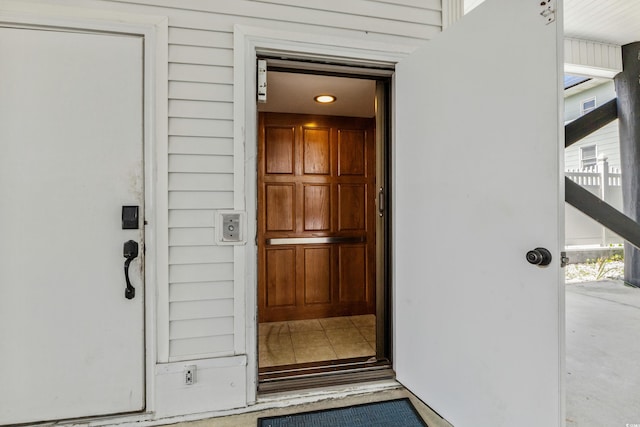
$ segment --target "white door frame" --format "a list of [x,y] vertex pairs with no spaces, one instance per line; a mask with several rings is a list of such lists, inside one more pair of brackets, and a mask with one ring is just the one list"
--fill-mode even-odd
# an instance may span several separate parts
[[8,25],[29,28],[61,28],[66,31],[116,33],[140,36],[144,38],[144,114],[144,182],[145,204],[145,293],[145,412],[154,411],[154,385],[155,363],[168,359],[168,193],[167,116],[167,54],[168,18],[159,16],[138,15],[63,6],[13,1],[0,1],[0,26]]
[[234,29],[234,209],[247,211],[247,245],[234,247],[235,317],[236,354],[247,353],[247,403],[255,403],[257,396],[257,330],[257,245],[255,240],[257,221],[257,128],[256,85],[256,61],[258,54],[273,53],[286,53],[290,59],[330,59],[334,63],[367,67],[382,66],[389,68],[413,51],[418,45],[399,45],[328,36],[324,34],[297,33],[236,25]]

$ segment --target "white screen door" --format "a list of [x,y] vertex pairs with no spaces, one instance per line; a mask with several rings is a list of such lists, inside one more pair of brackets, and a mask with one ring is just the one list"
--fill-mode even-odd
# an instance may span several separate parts
[[[488,0],[401,63],[396,67],[395,216],[395,366],[398,379],[455,426],[555,426],[561,423],[563,325],[561,320],[564,309],[560,286],[560,248],[563,201],[560,177],[560,83],[562,60],[558,44],[561,39],[561,16],[556,12],[556,22],[547,23],[538,0]],[[554,260],[546,268],[527,263],[525,253],[538,247],[550,249]]]
[[[136,411],[144,408],[144,367],[143,198],[143,72],[142,41],[140,37],[0,27],[0,284],[0,425]],[[131,239],[139,243],[139,255],[130,265],[131,284],[136,288],[134,299],[125,298],[123,243]],[[122,205],[140,206],[140,229],[121,229]]]

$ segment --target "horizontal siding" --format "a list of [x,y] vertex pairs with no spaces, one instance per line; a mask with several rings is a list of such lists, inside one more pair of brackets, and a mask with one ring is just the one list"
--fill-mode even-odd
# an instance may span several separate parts
[[606,157],[610,167],[617,168],[621,167],[618,120],[613,121],[565,150],[565,170],[575,170],[580,169],[580,148],[591,145],[596,145],[598,158],[602,156]]
[[218,210],[223,209],[231,209],[233,206],[233,192],[229,191],[225,192],[205,191],[171,191],[169,194],[169,209],[214,209]]
[[193,227],[196,228],[213,228],[215,223],[214,215],[215,215],[214,210],[191,210],[186,209],[182,210],[171,210],[169,213],[169,225],[170,229],[176,229]]
[[170,248],[170,257],[172,265],[189,264],[203,264],[216,262],[233,263],[233,246],[194,246],[192,247],[186,246],[184,247],[174,247]]
[[233,174],[221,174],[185,173],[169,173],[169,190],[172,191],[180,190],[191,191],[197,190],[206,191],[233,191]]
[[[263,25],[267,22],[280,23],[280,29],[286,23],[303,24],[308,27],[320,27],[326,31],[333,29],[346,29],[427,39],[432,35],[429,30],[439,30],[441,23],[441,15],[439,10],[427,10],[427,13],[420,13],[425,9],[402,7],[406,13],[394,20],[388,19],[386,15],[396,13],[396,7],[371,7],[382,3],[353,0],[339,3],[344,4],[356,1],[364,6],[359,9],[357,15],[337,11],[309,8],[310,3],[296,2],[302,6],[293,6],[244,0],[239,0],[220,2],[204,2],[200,0],[182,0],[178,3],[174,0],[135,0],[135,3],[154,7],[161,6],[172,10],[168,12],[176,21],[173,25],[185,28],[207,29],[203,25],[193,21],[201,20],[213,25],[216,30],[232,31],[233,24],[256,25]],[[376,9],[377,15],[362,15],[372,8]],[[427,19],[423,21],[416,20],[416,15]],[[185,11],[192,12],[185,15]]]
[[227,83],[233,80],[233,68],[229,66],[213,66],[197,64],[169,64],[168,75],[170,80],[175,81],[209,83]]
[[186,100],[169,100],[169,117],[174,118],[188,118],[207,119],[212,118],[228,120],[233,120],[233,103]]
[[196,337],[185,339],[171,339],[169,347],[170,355],[170,361],[186,360],[209,357],[233,355],[234,345],[234,337],[232,333],[228,335]]
[[436,9],[440,10],[441,6],[441,0],[371,0],[372,3],[383,3],[392,5],[396,6],[410,6],[415,8],[419,8]]
[[227,299],[219,299],[179,302],[170,302],[170,320],[174,321],[177,320],[202,319],[217,317],[229,317],[233,316],[234,301],[231,297]]
[[199,155],[180,155],[176,154],[169,157],[169,172],[172,173],[178,172],[193,173],[233,173],[233,156]]
[[233,263],[209,263],[205,264],[178,264],[169,266],[169,277],[171,283],[208,282],[213,281],[222,281],[233,280]]
[[188,46],[169,44],[169,54],[168,58],[171,63],[176,63],[202,65],[223,66],[232,62],[233,60],[233,49],[227,49],[215,48],[196,46]]
[[[374,17],[372,18],[384,17],[389,20],[422,23],[427,23],[436,25],[440,23],[440,18],[441,6],[439,1],[421,1],[419,7],[397,3],[391,8],[389,4],[372,2],[367,0],[323,0],[322,2],[308,3],[303,7],[307,10],[322,14],[338,13],[353,17]],[[256,2],[278,5],[291,6],[296,8],[300,8],[300,0],[259,0]],[[409,12],[412,16],[407,16]]]
[[201,83],[178,81],[171,81],[169,84],[169,99],[175,99],[208,101],[233,102],[233,88],[232,83],[227,84],[207,83]]
[[565,121],[569,121],[574,120],[580,116],[581,112],[581,103],[587,99],[596,98],[596,106],[600,106],[612,99],[616,97],[615,87],[613,81],[606,81],[605,83],[601,84],[567,97],[564,101],[564,115]]
[[219,335],[229,335],[233,334],[233,327],[234,323],[232,317],[225,317],[221,318],[196,319],[184,320],[177,320],[171,323],[170,332],[170,339],[176,339],[195,338],[205,336],[211,332],[209,331],[215,331],[219,333]]
[[177,136],[214,137],[233,137],[233,121],[229,120],[181,118],[169,118],[169,134]]
[[[610,167],[620,168],[621,163],[620,158],[619,141],[618,120],[614,121],[581,140],[565,150],[565,170],[576,170],[580,168],[580,148],[591,145],[597,145],[597,155],[607,157]],[[564,106],[565,110],[565,121],[572,121],[579,117],[581,113],[580,108],[582,102],[588,99],[595,98],[597,106],[601,106],[608,101],[616,97],[614,83],[610,81],[565,98]]]
[[184,154],[207,155],[216,155],[231,156],[233,153],[233,138],[227,138],[195,137],[175,136],[169,136],[169,154]]
[[188,283],[172,284],[170,288],[170,297],[173,302],[212,300],[232,299],[234,291],[233,286],[233,281],[223,281],[221,282],[208,282]]
[[203,227],[199,228],[193,227],[188,228],[169,228],[169,244],[170,248],[178,246],[209,246],[215,244],[215,235],[213,227]]
[[233,44],[233,37],[232,33],[207,30],[198,30],[186,28],[181,28],[171,27],[169,30],[169,38],[173,44],[190,46],[213,47],[229,49]]
[[169,313],[169,361],[233,354],[234,348],[233,323],[234,305],[245,301],[234,302],[233,261],[233,248],[215,245],[215,210],[230,209],[234,207],[233,84],[233,25],[241,25],[296,32],[412,46],[441,32],[441,0],[328,0],[324,2],[311,2],[298,0],[240,0],[207,2],[199,0],[57,0],[57,4],[119,11],[129,13],[167,16],[169,21],[168,71],[169,133]]

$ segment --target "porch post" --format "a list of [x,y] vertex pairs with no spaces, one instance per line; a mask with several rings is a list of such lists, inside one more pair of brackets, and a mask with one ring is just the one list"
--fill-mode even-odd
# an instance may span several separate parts
[[[623,212],[636,222],[640,222],[640,84],[640,42],[636,42],[622,46],[622,53],[623,71],[614,77],[617,96],[617,104],[619,123],[620,148],[622,171],[622,178]],[[625,241],[624,281],[628,284],[640,288],[640,251]]]

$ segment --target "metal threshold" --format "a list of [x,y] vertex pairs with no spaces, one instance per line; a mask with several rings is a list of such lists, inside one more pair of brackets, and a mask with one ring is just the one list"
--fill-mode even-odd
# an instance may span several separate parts
[[260,369],[259,378],[258,393],[263,394],[282,392],[313,388],[319,388],[338,385],[351,384],[370,381],[375,381],[395,378],[395,374],[388,359],[378,360],[372,358],[354,358],[307,364],[286,365]]

